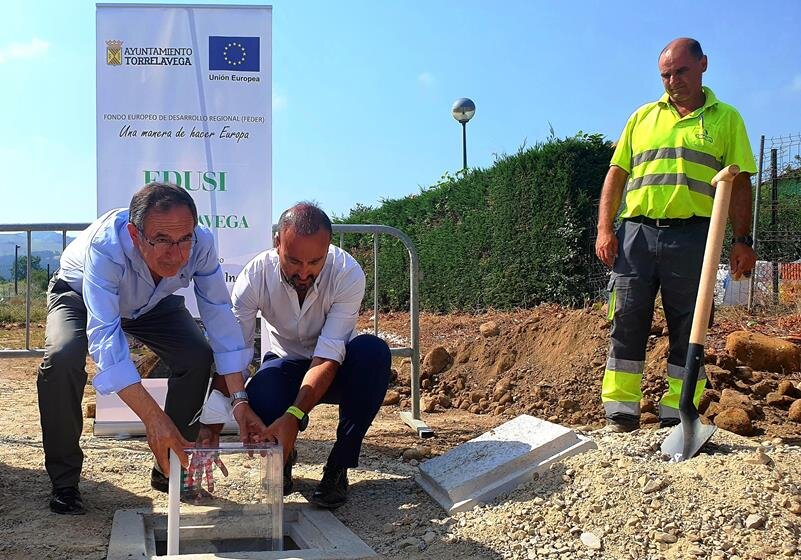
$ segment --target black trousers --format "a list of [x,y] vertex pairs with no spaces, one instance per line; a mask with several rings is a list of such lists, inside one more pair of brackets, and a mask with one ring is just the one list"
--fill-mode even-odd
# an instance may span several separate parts
[[[335,442],[327,461],[327,465],[348,468],[357,466],[363,439],[382,404],[389,384],[391,361],[390,350],[384,341],[372,335],[364,334],[355,338],[346,345],[346,356],[328,390],[320,402],[339,405],[339,420]],[[293,404],[312,360],[282,358],[268,354],[259,370],[246,386],[251,407],[267,426],[286,412],[287,408]]]
[[[45,336],[45,355],[38,369],[37,388],[45,458],[45,466],[54,488],[77,486],[84,458],[79,443],[83,422],[81,402],[87,379],[85,368],[88,345],[86,332],[87,312],[82,296],[71,289],[65,281],[53,278],[48,289],[48,312]],[[213,356],[211,349],[202,332],[184,305],[182,296],[172,295],[160,301],[152,310],[136,319],[122,319],[122,329],[142,342],[164,361],[171,371],[165,410],[185,438],[193,441],[197,434],[197,424],[190,427],[189,423],[202,405],[210,375]]]

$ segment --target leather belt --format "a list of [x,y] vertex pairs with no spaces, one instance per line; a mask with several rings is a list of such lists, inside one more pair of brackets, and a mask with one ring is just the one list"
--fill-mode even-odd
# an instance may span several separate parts
[[682,227],[694,224],[709,223],[710,217],[694,216],[686,218],[659,218],[655,219],[644,216],[637,216],[635,217],[625,218],[624,220],[636,223],[640,223],[654,227],[661,228]]

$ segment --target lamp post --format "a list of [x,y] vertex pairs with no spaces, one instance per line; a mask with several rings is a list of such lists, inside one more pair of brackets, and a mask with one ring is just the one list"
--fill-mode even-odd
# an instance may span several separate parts
[[18,251],[21,246],[15,244],[15,256],[13,265],[12,272],[14,279],[14,288],[15,296],[19,295],[18,294],[18,280],[17,276],[18,268]]
[[466,124],[475,115],[475,105],[473,101],[468,98],[460,98],[455,101],[452,108],[452,116],[462,125],[463,131],[463,169],[467,170],[466,139]]

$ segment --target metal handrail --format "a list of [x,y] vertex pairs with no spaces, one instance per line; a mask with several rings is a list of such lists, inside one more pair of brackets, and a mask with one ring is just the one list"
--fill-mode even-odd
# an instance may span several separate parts
[[[90,224],[86,223],[46,223],[44,224],[0,224],[0,232],[25,232],[27,236],[26,281],[25,299],[26,303],[25,318],[25,350],[7,349],[0,349],[0,358],[15,358],[36,357],[44,355],[44,349],[30,349],[30,312],[31,298],[30,294],[31,282],[32,233],[42,231],[49,232],[62,231],[62,250],[67,247],[67,231],[81,231],[87,228]],[[16,263],[14,263],[14,273],[16,276]]]
[[[390,226],[371,224],[332,224],[333,232],[340,235],[340,246],[342,245],[344,234],[373,234],[374,270],[374,313],[373,320],[374,334],[378,335],[379,316],[378,299],[378,235],[383,234],[393,236],[401,241],[408,251],[410,262],[410,347],[391,348],[392,355],[411,358],[411,412],[401,412],[401,417],[406,424],[415,429],[420,437],[430,437],[434,432],[421,420],[420,399],[420,357],[419,334],[419,261],[417,251],[410,237],[400,230]],[[32,252],[31,243],[32,232],[51,231],[62,231],[62,250],[67,247],[67,231],[81,231],[89,227],[90,223],[44,223],[42,224],[0,224],[0,232],[26,232],[27,238],[26,303],[25,326],[25,349],[0,349],[0,358],[15,358],[38,357],[43,355],[44,349],[30,347],[30,294],[31,260]]]

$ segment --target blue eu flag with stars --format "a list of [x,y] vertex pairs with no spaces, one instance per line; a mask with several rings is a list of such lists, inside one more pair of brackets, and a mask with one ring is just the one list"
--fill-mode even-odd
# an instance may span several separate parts
[[253,37],[209,36],[209,70],[248,71],[260,71],[260,37]]

